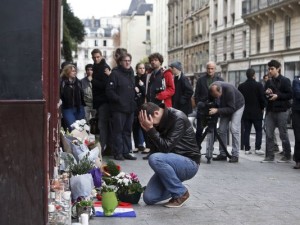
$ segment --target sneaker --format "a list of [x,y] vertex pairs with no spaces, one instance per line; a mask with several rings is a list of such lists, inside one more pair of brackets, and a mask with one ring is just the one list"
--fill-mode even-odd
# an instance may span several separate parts
[[143,154],[147,154],[151,151],[150,150],[149,148],[145,148],[141,153]]
[[247,155],[251,154],[253,153],[249,150],[246,150],[245,153]]
[[136,148],[131,152],[136,153],[139,151],[139,148]]
[[262,150],[255,150],[255,154],[260,155],[264,155],[266,153]]
[[284,156],[279,160],[276,162],[280,163],[287,163],[291,161],[291,156]]
[[122,156],[124,157],[124,158],[128,160],[134,160],[138,159],[130,154],[126,154]]
[[219,156],[218,154],[216,158],[213,158],[213,161],[227,161],[227,157],[219,154]]
[[172,198],[169,202],[164,205],[165,207],[172,208],[177,208],[181,207],[188,199],[189,197],[189,193],[187,190],[184,195],[180,197],[176,198]]
[[278,153],[279,151],[279,147],[280,146],[276,145],[274,147],[274,153]]
[[234,156],[233,155],[229,161],[229,163],[237,163],[238,161],[238,157]]
[[274,162],[274,157],[265,157],[265,159],[260,162],[264,163]]

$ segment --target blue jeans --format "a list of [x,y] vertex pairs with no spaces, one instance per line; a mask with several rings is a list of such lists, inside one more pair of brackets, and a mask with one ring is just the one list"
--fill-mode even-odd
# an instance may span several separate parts
[[245,119],[243,120],[244,124],[244,141],[245,149],[246,151],[251,149],[250,144],[250,140],[249,142],[252,125],[253,124],[254,126],[256,135],[255,142],[255,150],[259,150],[261,149],[262,139],[262,121],[261,119],[255,120],[249,119]]
[[188,190],[182,183],[182,181],[188,180],[195,176],[198,170],[199,166],[196,162],[184,156],[173,153],[155,153],[149,156],[149,163],[150,167],[154,170],[155,174],[151,177],[148,183],[143,195],[144,202],[149,205],[165,200],[172,197],[173,198],[181,197]]
[[288,134],[287,129],[287,125],[288,111],[284,112],[267,112],[266,117],[266,156],[269,157],[274,158],[274,132],[276,127],[277,127],[279,131],[279,135],[282,142],[283,151],[285,156],[289,157],[291,154],[291,148]]
[[[240,142],[241,124],[241,120],[244,109],[244,106],[243,106],[231,115],[229,116],[224,116],[220,117],[219,131],[219,135],[221,139],[225,146],[227,146],[227,134],[229,126],[230,121],[231,122],[230,131],[232,135],[232,156],[239,157]],[[221,144],[219,147],[220,155],[226,156],[225,152],[222,147]]]
[[76,108],[62,109],[62,115],[68,130],[71,131],[75,128],[71,128],[71,126],[76,120],[80,120],[85,118],[85,114],[84,107],[82,106],[78,109]]

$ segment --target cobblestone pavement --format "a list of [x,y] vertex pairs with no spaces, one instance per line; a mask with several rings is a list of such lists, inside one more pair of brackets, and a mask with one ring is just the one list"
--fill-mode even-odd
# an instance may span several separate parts
[[[207,164],[204,156],[198,172],[194,179],[184,182],[191,195],[188,202],[181,208],[174,209],[166,208],[161,205],[147,206],[141,199],[138,205],[133,205],[137,215],[137,218],[94,218],[90,221],[90,225],[102,224],[107,225],[121,224],[126,225],[172,225],[176,224],[189,225],[193,224],[210,225],[250,225],[254,224],[275,225],[296,225],[300,224],[300,171],[292,168],[295,162],[287,163],[260,163],[264,156],[253,155],[245,155],[243,150],[240,153],[239,163],[232,164],[227,162],[214,162]],[[137,153],[138,160],[134,161],[123,161],[119,163],[124,171],[137,173],[141,180],[142,184],[146,185],[148,180],[153,173],[146,160],[142,159],[143,154]],[[292,130],[289,130],[291,141],[291,145],[294,146]],[[255,140],[252,134],[251,142]],[[205,143],[203,143],[203,149],[205,149]]]

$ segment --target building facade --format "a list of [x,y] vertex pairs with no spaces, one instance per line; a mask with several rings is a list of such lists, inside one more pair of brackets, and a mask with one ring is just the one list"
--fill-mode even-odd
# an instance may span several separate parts
[[103,17],[99,19],[92,18],[90,19],[86,19],[82,20],[84,25],[86,34],[83,42],[77,46],[77,52],[74,58],[77,63],[78,72],[77,73],[79,78],[83,78],[85,65],[89,63],[93,63],[91,56],[91,51],[96,48],[101,49],[102,53],[108,64],[112,66],[114,65],[113,54],[114,50],[120,45],[120,17]]
[[253,0],[245,0],[243,3],[243,18],[250,27],[250,32],[251,36],[250,41],[250,66],[255,69],[256,73],[259,74],[260,78],[267,73],[267,62],[274,58],[282,63],[282,74],[292,80],[294,76],[300,74],[300,6],[298,0],[259,0],[261,1]]
[[210,48],[210,60],[215,61],[222,76],[225,80],[237,86],[240,83],[247,79],[245,73],[249,66],[249,50],[250,46],[249,41],[249,26],[242,20],[242,2],[239,0],[210,0],[210,19],[211,29]]
[[187,1],[181,0],[169,0],[168,6],[169,14],[169,37],[168,46],[169,62],[176,61],[176,60],[181,61],[184,66],[184,73],[189,76],[199,75],[205,71],[205,66],[209,58],[209,38],[210,34],[209,29],[209,0],[191,0]]
[[137,63],[141,61],[145,61],[150,53],[151,53],[152,43],[153,34],[151,32],[152,18],[153,6],[152,4],[148,4],[143,0],[132,0],[129,9],[125,12],[121,14],[121,41],[120,46],[127,49],[132,56],[132,67],[134,68]]
[[151,27],[151,31],[153,35],[153,37],[151,40],[151,48],[152,52],[159,52],[164,57],[164,61],[163,65],[167,66],[168,64],[169,66],[168,55],[168,13],[169,15],[167,4],[168,6],[168,0],[154,0],[153,5],[153,23]]

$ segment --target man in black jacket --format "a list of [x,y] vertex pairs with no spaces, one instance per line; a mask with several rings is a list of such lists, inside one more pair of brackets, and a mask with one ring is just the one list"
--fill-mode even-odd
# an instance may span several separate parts
[[266,111],[266,157],[262,162],[274,162],[274,131],[277,126],[279,131],[283,149],[284,156],[277,162],[289,162],[291,159],[291,148],[286,125],[287,127],[288,110],[291,106],[289,101],[292,97],[292,92],[291,83],[289,79],[280,74],[281,66],[280,62],[276,60],[271,60],[268,64],[268,68],[271,79],[268,80],[265,87],[265,93],[268,99]]
[[109,79],[106,91],[109,101],[110,110],[112,115],[112,132],[113,142],[112,142],[114,157],[117,160],[124,160],[124,158],[130,160],[136,160],[136,158],[129,154],[132,149],[131,137],[132,127],[134,116],[134,112],[136,108],[135,95],[135,87],[134,72],[131,67],[131,63],[132,57],[129,53],[125,53],[118,58],[117,67],[113,69]]
[[247,80],[243,83],[239,85],[238,90],[243,94],[245,101],[245,107],[242,118],[244,125],[244,136],[245,154],[251,154],[250,148],[251,150],[249,139],[250,139],[250,135],[252,124],[254,125],[256,135],[255,144],[255,153],[261,155],[265,153],[261,150],[262,138],[262,129],[263,111],[265,107],[265,98],[263,85],[255,80],[255,71],[251,68],[246,71]]
[[193,89],[191,84],[188,78],[183,74],[182,70],[182,66],[180,62],[177,61],[170,64],[170,67],[174,76],[175,76],[174,80],[175,88],[175,93],[172,97],[172,107],[176,109],[180,110],[186,114],[188,117],[188,114],[192,113],[192,107],[191,98],[193,94]]
[[92,89],[93,95],[93,107],[97,110],[98,114],[98,125],[100,132],[100,142],[102,150],[104,152],[108,144],[109,136],[109,109],[108,100],[107,96],[105,92],[106,90],[106,86],[109,76],[111,72],[111,68],[109,66],[106,62],[102,55],[102,52],[98,49],[94,49],[91,53],[94,62],[93,69]]
[[203,121],[203,107],[202,107],[209,99],[209,85],[216,81],[223,81],[223,79],[216,74],[216,66],[215,62],[211,61],[207,63],[206,68],[206,75],[202,76],[203,77],[198,78],[196,85],[195,94],[194,93],[195,101],[195,102],[197,106],[197,122],[196,139],[199,147],[201,150],[201,145],[200,141],[203,131],[203,124],[200,122]]
[[144,200],[146,204],[153,204],[171,198],[165,206],[170,208],[181,207],[189,197],[189,193],[187,189],[181,182],[193,178],[197,172],[200,162],[200,152],[196,143],[194,131],[186,115],[182,112],[173,108],[166,108],[163,104],[159,106],[150,102],[142,105],[139,115],[139,119],[142,127],[146,132],[149,139],[152,143],[151,150],[151,154],[149,157],[149,164],[155,173],[151,178],[147,185],[146,189],[143,195]]

